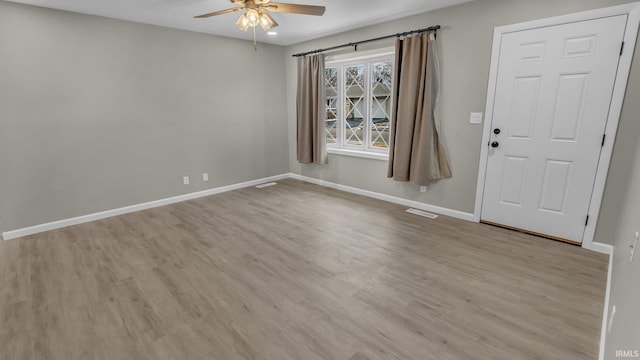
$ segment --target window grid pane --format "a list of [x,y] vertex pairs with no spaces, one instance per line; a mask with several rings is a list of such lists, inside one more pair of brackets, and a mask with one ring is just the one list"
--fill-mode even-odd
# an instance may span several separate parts
[[344,99],[345,109],[344,107],[345,120],[343,125],[344,141],[344,145],[358,146],[362,147],[364,143],[364,126],[366,102],[365,91],[365,65],[356,65],[354,66],[348,66],[344,67],[345,90]]
[[389,61],[376,62],[371,65],[371,80],[370,103],[371,103],[369,124],[370,128],[371,138],[370,146],[373,148],[388,149],[389,145],[389,132],[392,92],[392,63]]
[[338,85],[338,68],[325,68],[325,75],[326,97],[326,109],[325,128],[326,144],[337,144],[337,127],[338,119],[337,115]]

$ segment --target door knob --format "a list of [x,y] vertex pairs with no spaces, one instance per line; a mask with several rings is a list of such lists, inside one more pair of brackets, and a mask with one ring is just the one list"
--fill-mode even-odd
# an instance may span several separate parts
[[496,135],[500,134],[501,130],[499,128],[495,128],[493,131],[495,135],[496,133]]
[[495,141],[491,143],[491,147],[496,148],[500,145],[499,144],[497,141]]

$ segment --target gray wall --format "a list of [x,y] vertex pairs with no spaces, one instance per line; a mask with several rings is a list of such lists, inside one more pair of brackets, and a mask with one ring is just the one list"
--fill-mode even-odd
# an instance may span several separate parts
[[603,215],[598,224],[597,241],[613,243],[614,247],[612,282],[609,310],[616,305],[616,314],[611,333],[607,337],[605,359],[609,360],[620,359],[615,355],[617,350],[640,350],[640,283],[640,250],[637,250],[633,262],[629,260],[630,246],[635,238],[635,232],[640,230],[640,141],[640,103],[636,100],[640,99],[640,65],[637,60],[640,59],[640,46],[637,46],[634,56],[637,62],[633,66],[625,104],[619,129],[602,208]]
[[[7,231],[48,222],[288,172],[284,76],[284,48],[260,44],[257,53],[250,42],[22,5],[0,1],[0,215],[2,231]],[[182,186],[183,175],[191,175],[191,186]],[[201,181],[205,170],[211,176],[208,183]]]
[[636,254],[632,263],[629,259],[630,247],[634,238],[634,232],[640,230],[638,222],[640,215],[640,206],[637,200],[640,199],[640,153],[638,150],[632,164],[633,170],[632,180],[636,185],[626,193],[630,197],[620,206],[620,230],[615,239],[615,248],[613,260],[613,273],[609,314],[611,314],[611,308],[616,305],[616,313],[611,331],[607,335],[605,359],[609,360],[620,359],[616,355],[617,350],[631,350],[640,351],[640,311],[637,307],[640,303],[640,250],[636,250]]
[[[640,147],[636,146],[633,153],[627,154],[628,161],[625,165],[629,169],[628,187],[621,189],[624,195],[622,202],[613,209],[618,219],[613,237],[614,245],[613,268],[609,314],[611,314],[611,308],[616,305],[616,314],[612,329],[607,335],[605,359],[609,360],[620,359],[615,354],[617,350],[633,350],[640,351],[640,295],[640,249],[636,250],[636,254],[632,263],[629,258],[630,252],[629,246],[633,243],[635,232],[640,230],[640,168]],[[640,96],[640,86],[634,85],[631,89],[637,100]],[[635,112],[636,119],[639,112]],[[640,133],[635,133],[636,138]]]
[[[493,29],[498,26],[631,2],[622,0],[537,0],[477,0],[473,2],[389,22],[289,47],[288,54],[415,29],[438,24],[444,28],[438,33],[442,72],[441,112],[443,137],[446,151],[454,177],[431,185],[426,193],[420,193],[418,186],[396,182],[386,179],[386,162],[382,161],[334,155],[329,155],[329,165],[323,166],[297,164],[295,154],[295,146],[290,146],[289,160],[292,172],[337,183],[409,199],[473,214],[479,161],[482,126],[468,124],[469,112],[484,112],[487,87]],[[295,144],[295,60],[288,56],[287,71],[287,91],[290,144]],[[381,42],[372,46],[384,47],[393,43]]]

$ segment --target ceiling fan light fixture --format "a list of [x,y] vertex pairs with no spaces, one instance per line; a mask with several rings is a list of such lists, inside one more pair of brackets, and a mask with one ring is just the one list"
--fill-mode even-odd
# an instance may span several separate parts
[[236,22],[237,27],[241,30],[246,32],[250,26],[249,21],[246,15],[247,14],[242,14],[238,19]]
[[244,16],[245,16],[248,22],[248,25],[252,27],[256,27],[260,22],[260,15],[257,10],[253,9],[252,9],[247,10],[247,11]]
[[219,15],[235,12],[243,12],[236,22],[236,26],[242,31],[246,31],[252,27],[254,42],[254,49],[257,49],[257,42],[256,27],[259,25],[269,35],[275,35],[278,33],[271,33],[269,30],[279,25],[268,11],[283,13],[302,14],[320,16],[324,14],[325,10],[325,6],[320,6],[271,2],[271,0],[229,0],[237,6],[230,8],[212,12],[195,16],[194,18],[207,18]]
[[272,28],[276,23],[274,19],[266,12],[261,10],[259,19],[260,25],[265,32]]

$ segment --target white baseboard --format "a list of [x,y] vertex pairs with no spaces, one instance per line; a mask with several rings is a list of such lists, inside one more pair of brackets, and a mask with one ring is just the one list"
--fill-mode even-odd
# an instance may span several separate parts
[[[322,180],[293,173],[286,173],[278,175],[249,181],[210,189],[124,207],[42,224],[1,233],[4,240],[10,240],[43,232],[111,217],[179,202],[212,195],[289,178],[295,179],[339,190],[398,204],[405,206],[473,222],[478,222],[473,214],[406,199]],[[611,255],[614,249],[611,245],[595,242],[591,245],[590,250]]]
[[143,203],[95,213],[33,226],[5,232],[1,233],[4,240],[9,240],[48,231],[70,226],[89,222],[138,211],[153,208],[184,201],[226,192],[256,185],[288,178],[290,174],[283,174],[275,176],[253,180],[206,190]]
[[606,254],[612,256],[613,252],[613,246],[611,245],[597,242],[593,242],[590,247],[589,250],[591,250],[599,253]]
[[288,173],[289,177],[311,183],[339,190],[373,198],[421,210],[427,211],[468,221],[474,221],[474,215],[472,214],[437,206],[379,193],[330,182],[293,173]]
[[474,221],[473,214],[458,211],[392,196],[321,180],[292,173],[278,175],[249,181],[182,195],[104,211],[32,226],[24,228],[3,232],[2,236],[4,240],[9,240],[48,231],[98,220],[120,215],[202,197],[230,191],[288,178],[292,178],[307,182],[373,198],[439,214],[470,221]]
[[591,245],[591,250],[594,251],[609,255],[608,270],[603,314],[602,318],[601,331],[600,343],[599,348],[599,360],[604,360],[608,320],[608,313],[610,298],[611,283],[613,262],[613,257],[614,247],[611,245],[595,242]]

